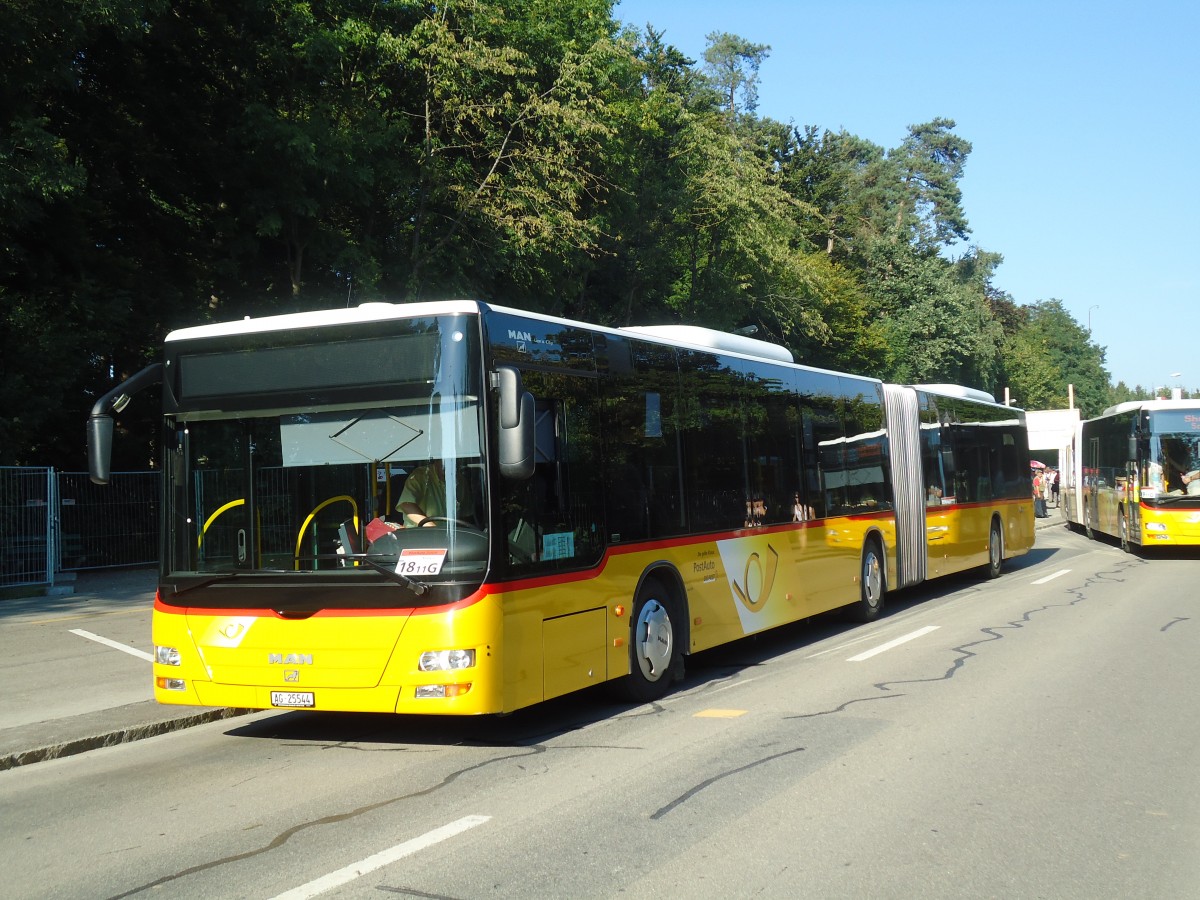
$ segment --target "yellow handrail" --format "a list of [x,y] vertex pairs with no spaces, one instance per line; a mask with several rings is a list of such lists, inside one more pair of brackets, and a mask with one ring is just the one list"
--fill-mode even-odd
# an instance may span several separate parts
[[326,507],[336,502],[345,501],[351,504],[353,511],[353,520],[355,532],[359,532],[359,519],[357,503],[350,495],[340,495],[324,501],[316,507],[312,511],[304,521],[298,533],[294,558],[294,569],[299,570],[300,551],[306,529],[319,512]]
[[198,537],[197,542],[197,548],[199,549],[203,541],[204,535],[214,520],[224,512],[231,508],[245,504],[245,499],[243,498],[227,503],[220,507],[206,520]]

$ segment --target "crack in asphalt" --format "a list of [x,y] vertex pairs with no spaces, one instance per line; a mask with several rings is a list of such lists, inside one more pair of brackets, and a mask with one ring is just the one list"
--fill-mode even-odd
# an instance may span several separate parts
[[1087,578],[1082,585],[1062,588],[1065,593],[1074,597],[1067,602],[1049,603],[1026,611],[1018,618],[1001,625],[989,626],[979,629],[987,637],[950,648],[952,652],[960,654],[943,674],[934,677],[878,682],[873,686],[880,691],[890,691],[894,686],[942,682],[953,678],[970,660],[978,655],[973,649],[1001,640],[1006,636],[1005,632],[1021,630],[1031,624],[1033,617],[1040,613],[1076,606],[1087,599],[1087,591],[1090,586],[1100,583],[1125,583],[1126,579],[1118,576],[1124,574],[1122,570],[1141,563],[1126,561],[1114,572],[1099,572]]
[[655,812],[649,816],[651,820],[660,819],[710,786],[724,779],[764,764],[805,750],[805,747],[797,747],[758,759],[744,765],[721,772],[701,782]]
[[793,720],[800,720],[816,718],[832,715],[843,712],[849,707],[856,704],[878,702],[878,701],[902,698],[908,695],[900,693],[886,696],[864,697],[849,700],[833,708],[809,713],[803,713],[784,717],[784,721]]
[[449,785],[464,775],[497,763],[539,755],[546,752],[545,746],[533,746],[528,751],[485,760],[450,773],[439,782],[426,788],[378,801],[347,812],[330,815],[295,825],[281,832],[272,840],[259,848],[198,864],[115,895],[110,900],[117,900],[160,887],[188,876],[258,856],[281,847],[297,834],[311,828],[342,822],[402,801],[429,795]]
[[[1032,623],[1033,617],[1040,613],[1074,606],[1086,600],[1088,587],[1100,583],[1125,583],[1124,570],[1136,565],[1145,565],[1144,561],[1126,561],[1117,569],[1110,572],[1099,572],[1087,578],[1081,586],[1064,588],[1066,594],[1075,596],[1067,602],[1047,604],[1026,611],[1018,618],[1001,625],[989,626],[979,629],[986,637],[951,648],[951,652],[959,654],[944,673],[935,677],[877,682],[873,686],[877,691],[889,693],[850,699],[830,709],[785,716],[783,720],[802,720],[834,715],[845,711],[853,705],[906,697],[906,693],[891,693],[896,686],[944,682],[954,677],[970,660],[979,654],[972,649],[1003,639],[1007,632],[1023,629]],[[806,748],[801,747],[775,754],[720,773],[703,781],[651,815],[651,820],[661,818],[709,786],[723,779]],[[1187,619],[1176,619],[1161,630],[1169,627]]]
[[376,890],[389,893],[412,897],[423,898],[423,900],[460,900],[458,898],[448,895],[428,893],[411,888],[398,887],[385,885],[377,885]]

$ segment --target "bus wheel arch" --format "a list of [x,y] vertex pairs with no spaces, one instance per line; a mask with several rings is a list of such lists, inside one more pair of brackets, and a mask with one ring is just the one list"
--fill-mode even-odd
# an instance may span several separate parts
[[648,568],[640,579],[631,608],[629,632],[629,653],[630,673],[618,682],[621,692],[627,699],[641,703],[656,700],[666,694],[673,682],[682,679],[685,649],[689,644],[686,596],[678,573],[668,564]]
[[859,571],[860,591],[860,599],[850,607],[851,617],[856,621],[866,623],[878,618],[883,610],[887,583],[887,565],[881,535],[871,532],[864,541]]

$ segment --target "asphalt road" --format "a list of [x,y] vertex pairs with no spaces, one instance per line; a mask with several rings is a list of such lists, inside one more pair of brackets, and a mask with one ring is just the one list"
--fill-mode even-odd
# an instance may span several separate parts
[[21,897],[171,896],[674,897],[788,896],[905,897],[1200,897],[1200,790],[1196,777],[1200,728],[1193,699],[1200,680],[1200,604],[1195,557],[1144,560],[1055,528],[1039,534],[1039,546],[995,582],[956,577],[897,596],[887,617],[869,626],[850,626],[832,616],[693,658],[686,683],[661,703],[629,708],[590,692],[500,719],[446,720],[267,712],[0,772],[0,857],[6,860],[6,892]]

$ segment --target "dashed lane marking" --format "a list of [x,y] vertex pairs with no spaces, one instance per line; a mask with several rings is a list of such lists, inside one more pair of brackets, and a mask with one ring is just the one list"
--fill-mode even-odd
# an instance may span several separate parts
[[153,661],[152,655],[146,652],[95,634],[91,632],[81,629],[71,629],[70,633],[129,654],[149,662]]
[[399,860],[469,830],[490,820],[490,816],[473,815],[464,817],[418,837],[397,845],[276,896],[273,900],[308,900]]
[[847,659],[848,662],[857,662],[865,660],[903,644],[937,630],[940,626],[927,626],[902,636]]
[[1031,582],[1032,585],[1041,585],[1067,574],[1072,570],[1069,569],[1063,569]]

